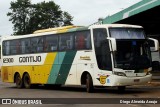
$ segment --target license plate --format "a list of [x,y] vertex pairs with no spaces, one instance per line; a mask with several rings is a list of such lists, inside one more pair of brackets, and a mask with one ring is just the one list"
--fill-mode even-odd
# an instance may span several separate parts
[[139,82],[141,80],[139,79],[134,79],[134,82]]

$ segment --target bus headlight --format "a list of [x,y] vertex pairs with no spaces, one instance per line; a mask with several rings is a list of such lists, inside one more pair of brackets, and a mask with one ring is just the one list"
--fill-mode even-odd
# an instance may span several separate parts
[[114,72],[115,75],[121,76],[125,76],[127,75],[123,72]]
[[150,75],[151,73],[149,71],[145,74],[147,75]]

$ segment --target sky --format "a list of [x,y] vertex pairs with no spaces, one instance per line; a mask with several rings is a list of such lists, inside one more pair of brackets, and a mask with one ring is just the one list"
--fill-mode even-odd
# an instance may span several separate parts
[[[66,11],[71,14],[72,17],[73,15],[73,24],[79,26],[87,26],[92,24],[96,22],[100,18],[104,18],[110,15],[112,15],[134,4],[142,0],[53,0],[54,2],[60,6],[62,11]],[[0,35],[5,36],[13,34],[13,26],[11,21],[9,21],[9,17],[6,15],[10,10],[10,2],[13,1],[17,1],[15,0],[1,0],[0,7]],[[52,1],[50,0],[31,0],[32,3],[36,3],[44,1]]]

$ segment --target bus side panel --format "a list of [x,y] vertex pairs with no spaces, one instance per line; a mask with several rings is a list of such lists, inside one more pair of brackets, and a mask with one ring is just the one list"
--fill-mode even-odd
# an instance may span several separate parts
[[[56,55],[56,59],[52,67],[48,81],[48,84],[65,84],[66,81],[71,68],[73,63],[74,58],[76,54],[76,51],[71,51],[67,52],[59,52],[57,57]],[[57,63],[58,61],[58,65]]]
[[[76,67],[75,66],[73,63],[75,56],[77,51],[69,51],[68,53],[67,51],[63,60],[61,64],[60,62],[61,66],[61,68],[60,69],[58,78],[56,80],[56,84],[65,84],[66,81],[68,76],[71,71],[71,70],[75,70],[70,68],[72,67]],[[74,79],[72,78],[76,77],[76,70],[71,72],[73,73],[73,74],[70,79]],[[71,84],[74,84],[72,82],[77,82],[73,80],[72,81]],[[59,58],[60,60],[60,57]]]
[[[50,74],[48,79],[47,84],[56,84],[56,80],[59,75],[59,71],[61,66],[59,63],[62,63],[63,60],[65,55],[65,52],[61,53],[61,54],[58,52],[55,59],[50,71]],[[60,57],[60,58],[59,59],[59,57]]]
[[3,66],[2,69],[2,78],[3,82],[9,82],[13,83],[14,81],[14,76],[16,72],[20,74],[21,78],[23,77],[24,72],[26,72],[30,74],[31,76],[31,66]]
[[[53,84],[54,83],[53,80],[54,82],[58,74],[56,73],[59,71],[59,67],[58,63],[59,57],[58,59],[59,56],[57,52],[55,56],[54,55],[54,60],[49,62],[48,64],[50,65],[50,70],[48,78],[46,82],[46,84]],[[51,59],[50,58],[50,60],[51,60]],[[46,63],[47,65],[47,62]],[[52,64],[51,65],[51,63],[52,63]]]
[[34,83],[47,84],[48,82],[48,78],[49,80],[51,70],[54,62],[55,62],[57,55],[58,57],[57,52],[53,52],[55,53],[48,53],[46,57],[45,61],[43,65],[38,65],[32,66],[32,83]]
[[[93,51],[91,50],[87,50],[89,51],[78,51],[76,57],[76,59],[77,63],[76,61],[77,65],[77,79],[76,77],[77,81],[77,85],[81,85],[81,77],[85,71],[86,72],[88,72],[91,76],[94,84],[94,77],[95,73],[94,75],[95,71],[94,73],[95,63],[95,59],[94,61],[95,58],[93,54]],[[85,79],[87,78],[82,78]]]
[[13,76],[11,75],[13,75],[12,68],[11,66],[2,66],[1,70],[3,70],[1,72],[2,76],[1,74],[2,78],[2,81],[5,82],[14,82]]
[[60,70],[61,78],[62,78],[60,81],[60,78],[57,78],[57,82],[61,82],[61,84],[70,85],[76,85],[77,84],[76,77],[77,79],[76,64],[76,60],[75,59],[77,58],[75,58],[77,51],[68,51],[70,52],[66,52],[64,59],[61,66],[62,66]]
[[[110,80],[111,82],[110,76],[112,75],[112,71],[106,70],[102,70],[98,68],[97,62],[94,51],[81,51],[77,52],[76,58],[77,60],[77,85],[81,85],[81,76],[82,76],[84,72],[88,72],[91,76],[93,83],[94,86],[110,86],[111,84]],[[87,78],[82,78],[85,79],[86,79]],[[85,81],[87,80],[83,80]]]
[[66,85],[77,85],[77,65],[76,64],[72,64],[71,68],[66,81],[65,84]]

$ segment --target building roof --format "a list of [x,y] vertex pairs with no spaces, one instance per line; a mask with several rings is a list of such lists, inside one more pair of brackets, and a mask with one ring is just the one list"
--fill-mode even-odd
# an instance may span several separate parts
[[150,9],[156,7],[156,6],[160,6],[160,0],[143,0],[139,2],[121,11],[111,16],[107,17],[103,20],[103,23],[114,23],[127,18],[135,15]]

